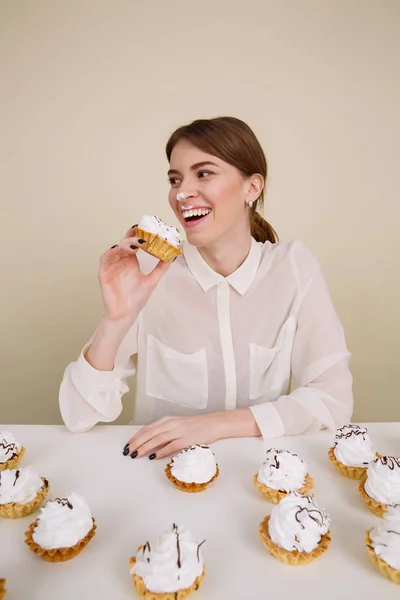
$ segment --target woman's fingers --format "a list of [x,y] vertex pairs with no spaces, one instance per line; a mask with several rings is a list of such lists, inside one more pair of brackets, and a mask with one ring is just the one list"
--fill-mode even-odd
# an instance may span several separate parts
[[169,456],[178,452],[189,445],[188,444],[185,440],[186,439],[180,437],[180,438],[176,439],[165,445],[161,449],[156,452],[156,456],[153,458],[160,459]]
[[[155,450],[161,449],[165,446],[171,443],[176,437],[172,431],[168,431],[157,435],[140,446],[135,450],[137,453],[137,457],[139,458],[148,454],[152,455]],[[155,455],[158,456],[158,451]]]

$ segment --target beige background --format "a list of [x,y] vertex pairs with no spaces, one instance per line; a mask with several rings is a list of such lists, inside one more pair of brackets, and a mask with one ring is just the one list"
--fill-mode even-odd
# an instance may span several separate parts
[[[399,210],[400,2],[396,0],[215,1],[63,0],[4,0],[0,1],[1,121],[1,285],[0,328],[1,362],[0,423],[60,423],[57,399],[59,384],[66,364],[75,358],[102,314],[96,275],[99,254],[118,240],[143,212],[150,212],[172,221],[167,199],[165,143],[173,128],[196,118],[232,114],[250,123],[265,149],[269,163],[267,216],[283,238],[297,236],[310,245],[322,264],[352,352],[356,402],[355,420],[399,420],[398,366],[399,356]],[[128,422],[131,399],[127,399],[121,422]]]

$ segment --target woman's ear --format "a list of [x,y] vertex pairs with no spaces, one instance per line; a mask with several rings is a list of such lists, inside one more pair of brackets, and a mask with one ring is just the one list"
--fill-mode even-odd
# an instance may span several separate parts
[[264,178],[259,174],[253,174],[248,180],[248,190],[246,196],[246,203],[252,202],[253,204],[260,196],[263,190],[264,186]]

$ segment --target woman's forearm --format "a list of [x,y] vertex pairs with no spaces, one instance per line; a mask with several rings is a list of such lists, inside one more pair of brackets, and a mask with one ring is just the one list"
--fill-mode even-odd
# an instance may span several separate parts
[[127,319],[111,320],[104,315],[101,320],[92,342],[85,353],[85,357],[88,363],[95,369],[101,371],[109,371],[113,370],[117,352],[126,334],[132,326],[134,322],[131,318]]
[[261,436],[261,432],[249,408],[243,408],[227,411],[223,411],[215,413],[212,415],[216,421],[220,439],[234,437],[257,437]]

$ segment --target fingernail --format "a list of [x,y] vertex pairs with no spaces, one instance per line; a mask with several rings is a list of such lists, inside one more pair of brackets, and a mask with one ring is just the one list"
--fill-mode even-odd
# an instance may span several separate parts
[[149,458],[151,460],[155,459],[156,458],[156,454],[154,453],[150,455]]
[[142,244],[146,242],[146,240],[142,239],[138,239],[138,241],[137,239],[138,243]]
[[129,446],[127,449],[126,447],[123,451],[123,455],[126,456],[129,454]]
[[132,229],[136,228],[138,225],[139,224],[136,224],[132,226]]
[[134,250],[137,249],[138,249],[138,247],[134,245],[130,245],[130,248]]
[[174,262],[177,258],[178,257],[175,257],[172,262]]
[[112,249],[116,248],[118,245],[114,245],[110,248]]
[[134,451],[131,456],[132,459],[135,459],[137,456],[138,455],[138,451]]

